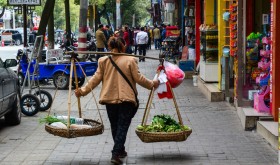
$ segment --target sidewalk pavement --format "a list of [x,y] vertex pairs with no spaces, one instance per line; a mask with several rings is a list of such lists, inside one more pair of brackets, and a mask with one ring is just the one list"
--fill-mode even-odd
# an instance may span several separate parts
[[[126,149],[128,152],[128,157],[124,159],[125,164],[130,165],[180,165],[184,164],[197,165],[266,165],[277,164],[278,154],[259,134],[254,131],[245,131],[243,130],[235,108],[230,105],[226,102],[209,102],[197,87],[193,87],[191,79],[185,79],[183,83],[178,87],[174,89],[177,101],[184,123],[192,128],[193,132],[187,140],[183,142],[142,143],[135,133],[135,128],[141,123],[145,106],[148,99],[149,90],[138,86],[140,104],[140,108],[133,120],[128,135],[126,143]],[[110,165],[111,151],[113,143],[110,131],[110,126],[104,106],[99,106],[101,114],[105,127],[104,133],[98,136],[84,137],[69,139],[51,135],[44,130],[44,125],[38,123],[39,119],[46,116],[49,112],[40,112],[36,115],[32,117],[23,117],[21,125],[12,127],[6,126],[1,118],[0,123],[0,165],[20,164],[27,165],[34,165],[43,164],[47,165],[58,164],[85,165],[93,164],[104,165]],[[155,94],[148,123],[154,115],[163,113],[173,115],[177,120],[173,101],[165,99],[160,100]],[[68,97],[68,90],[61,90],[56,93],[50,114],[55,113],[59,115],[67,115]],[[88,118],[99,119],[93,96],[91,94],[81,98],[83,117]],[[155,60],[148,60],[147,58],[146,62],[139,62],[140,71],[150,79],[154,77],[156,68],[159,62]],[[75,96],[72,91],[71,104],[71,115],[78,116],[77,103]],[[159,50],[148,50],[147,56],[158,57]],[[94,96],[98,99],[101,85],[94,89]],[[44,87],[54,96],[55,91],[53,87]]]

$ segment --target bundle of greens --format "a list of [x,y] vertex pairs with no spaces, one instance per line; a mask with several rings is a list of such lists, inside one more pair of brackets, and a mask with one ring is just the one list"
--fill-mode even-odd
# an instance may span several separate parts
[[151,125],[144,126],[140,125],[138,125],[137,129],[141,131],[152,132],[176,132],[185,131],[190,129],[189,127],[185,125],[181,125],[176,121],[169,115],[161,114],[163,115],[157,115],[153,117]]
[[62,120],[58,119],[57,118],[57,117],[49,115],[44,118],[41,118],[39,122],[42,123],[53,124],[51,123],[57,122],[61,122],[66,125],[68,124]]

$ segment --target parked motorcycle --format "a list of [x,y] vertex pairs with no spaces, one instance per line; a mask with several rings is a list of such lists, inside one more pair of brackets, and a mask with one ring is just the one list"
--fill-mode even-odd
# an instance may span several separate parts
[[[87,41],[87,50],[90,51],[96,51],[97,49],[96,44],[96,40],[94,36],[91,36],[91,37],[90,41]],[[96,54],[87,54],[86,60],[90,60],[92,62],[96,61]]]

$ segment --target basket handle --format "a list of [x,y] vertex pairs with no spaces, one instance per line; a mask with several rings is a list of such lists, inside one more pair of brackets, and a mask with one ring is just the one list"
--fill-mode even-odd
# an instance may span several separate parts
[[168,84],[172,93],[174,105],[175,105],[176,110],[179,122],[180,125],[183,125],[183,123],[181,115],[177,104],[173,90],[169,82],[166,84]]
[[[91,89],[91,92],[95,102],[98,112],[101,122],[101,123],[103,126],[103,122],[100,111],[97,101],[97,100],[92,90],[94,89]],[[82,67],[79,62],[75,59],[79,66],[82,72],[85,77],[87,82],[88,82],[88,79]]]
[[74,59],[71,59],[70,74],[69,90],[68,95],[68,118],[67,127],[69,131],[70,125],[70,117],[71,103],[71,96],[72,82],[72,76],[73,70],[74,66],[73,68],[74,64]]
[[154,90],[156,89],[152,88],[149,95],[148,102],[147,102],[143,117],[142,121],[141,125],[142,123],[142,126],[146,125],[149,113],[150,113],[150,108],[153,98],[154,94]]
[[[77,90],[79,88],[78,83],[77,73],[76,69],[76,65],[73,65],[74,72],[75,84]],[[82,118],[81,107],[80,97],[77,97],[78,106],[79,118]],[[72,81],[71,78],[70,81]]]
[[[144,126],[147,124],[148,114],[149,116],[151,104],[153,99],[155,89],[153,88],[150,93],[149,95],[148,102],[147,102],[143,117],[141,125]],[[171,83],[167,83],[170,88],[173,98],[174,106],[175,104],[176,111],[178,118],[180,126],[181,125],[183,125],[183,123],[181,115],[177,104],[173,90],[170,84]]]

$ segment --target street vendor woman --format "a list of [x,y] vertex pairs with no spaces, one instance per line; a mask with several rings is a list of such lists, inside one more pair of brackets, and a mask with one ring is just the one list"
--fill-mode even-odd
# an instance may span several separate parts
[[[137,59],[133,57],[129,56],[112,56],[111,58],[124,74],[132,85],[133,90],[128,83],[124,78],[113,65],[108,55],[99,59],[98,63],[98,67],[96,72],[85,86],[75,90],[75,95],[78,97],[87,95],[92,90],[102,81],[102,86],[101,90],[99,103],[106,105],[107,113],[111,126],[111,132],[113,137],[114,143],[112,154],[111,162],[115,164],[122,164],[122,160],[119,158],[123,158],[127,156],[124,145],[126,140],[127,133],[132,119],[137,112],[137,108],[135,108],[137,104],[135,93],[137,94],[136,83],[147,89],[157,88],[159,84],[159,80],[149,80],[143,75],[139,72],[138,67]],[[116,37],[111,37],[108,42],[108,46],[112,53],[123,53],[125,50],[124,44],[119,41]]]

